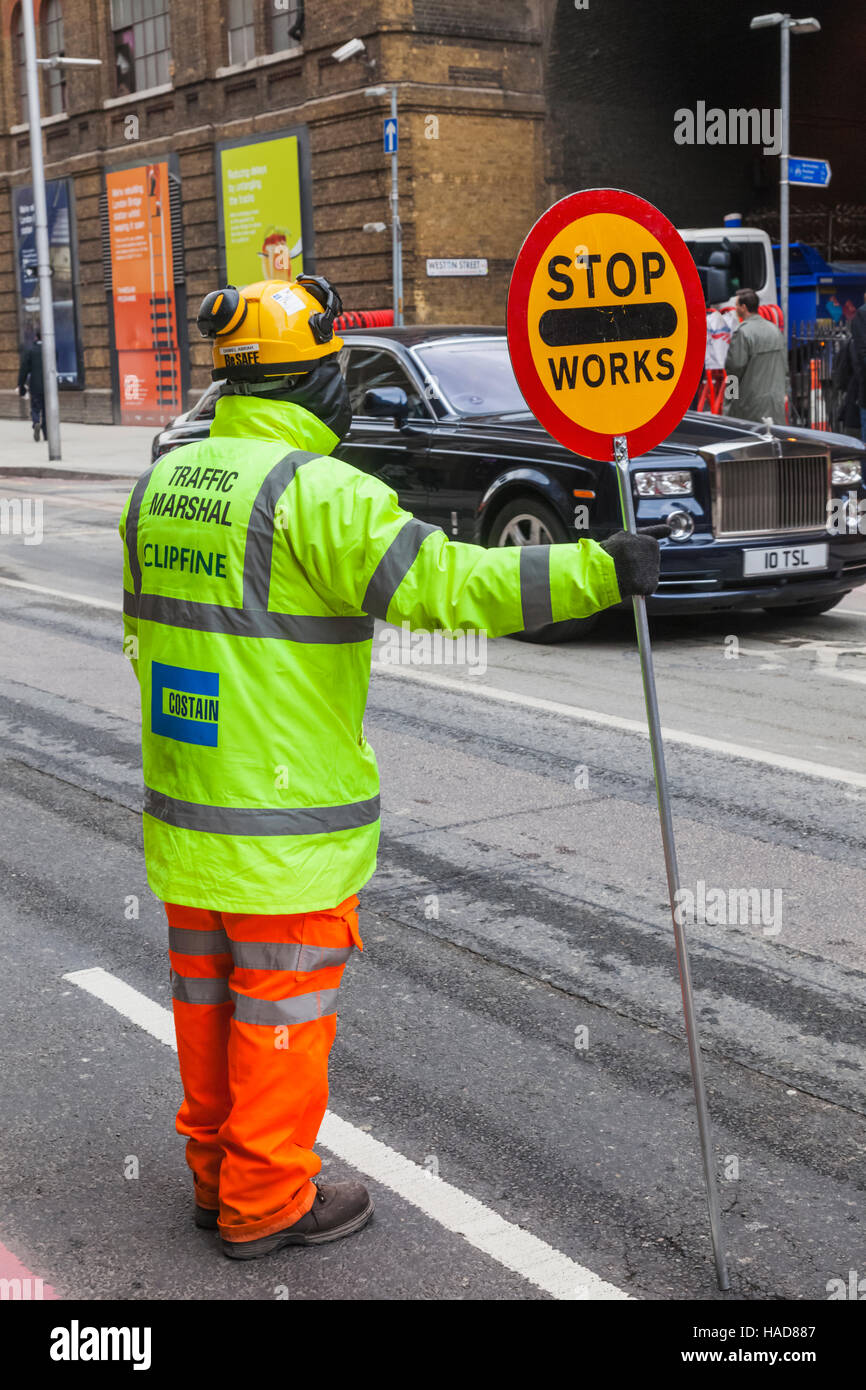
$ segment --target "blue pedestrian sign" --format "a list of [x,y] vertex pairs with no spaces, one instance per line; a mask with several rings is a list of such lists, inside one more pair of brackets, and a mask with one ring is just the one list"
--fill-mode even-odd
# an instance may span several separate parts
[[384,149],[387,154],[392,154],[397,152],[399,147],[398,124],[397,119],[390,117],[384,121]]
[[828,187],[831,176],[830,164],[824,160],[790,156],[788,163],[788,179],[791,184]]

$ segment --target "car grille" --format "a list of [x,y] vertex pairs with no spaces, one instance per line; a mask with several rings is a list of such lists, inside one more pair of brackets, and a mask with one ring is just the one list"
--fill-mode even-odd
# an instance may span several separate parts
[[718,466],[715,529],[716,536],[725,536],[824,529],[827,521],[827,504],[829,493],[827,455],[757,459],[731,459],[720,461]]

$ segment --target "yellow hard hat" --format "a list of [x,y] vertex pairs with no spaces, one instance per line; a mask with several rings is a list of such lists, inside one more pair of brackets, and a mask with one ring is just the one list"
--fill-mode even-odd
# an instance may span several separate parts
[[275,280],[257,282],[239,290],[232,285],[211,293],[203,300],[197,320],[200,333],[213,341],[213,380],[252,381],[305,373],[342,348],[343,340],[334,333],[333,320],[343,311],[340,296],[324,277],[303,275],[291,283]]

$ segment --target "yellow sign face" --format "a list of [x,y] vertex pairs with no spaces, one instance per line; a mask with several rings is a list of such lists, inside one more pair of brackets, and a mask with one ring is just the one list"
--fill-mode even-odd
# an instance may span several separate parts
[[602,212],[578,218],[561,229],[548,244],[530,284],[527,314],[528,346],[538,372],[561,411],[578,426],[605,435],[627,434],[638,429],[663,409],[684,368],[688,343],[688,313],[682,284],[668,252],[648,229],[624,215]]

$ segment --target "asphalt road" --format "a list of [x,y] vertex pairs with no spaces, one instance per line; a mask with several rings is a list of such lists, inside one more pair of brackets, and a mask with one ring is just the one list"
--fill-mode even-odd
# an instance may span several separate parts
[[[164,1010],[170,1005],[163,910],[146,889],[138,815],[137,686],[119,650],[117,517],[127,487],[111,481],[3,478],[3,496],[43,500],[43,542],[0,534],[0,897],[6,1006],[0,1014],[0,1242],[65,1298],[529,1299],[615,1294],[653,1300],[717,1299],[637,660],[627,617],[611,615],[585,644],[539,649],[506,639],[486,647],[486,668],[394,664],[380,630],[366,725],[383,773],[383,831],[379,873],[361,895],[365,952],[346,971],[332,1071],[333,1148],[322,1146],[326,1173],[365,1172],[378,1207],[372,1224],[348,1242],[243,1266],[226,1261],[190,1219],[190,1184],[172,1118],[181,1094],[171,1047],[69,975],[99,969]],[[764,892],[760,921],[696,921],[688,930],[716,1144],[734,1300],[826,1300],[828,1281],[866,1270],[862,1217],[866,1139],[864,862],[866,619],[859,595],[825,617],[794,625],[753,615],[654,623],[653,633],[683,886]],[[470,1220],[461,1193],[484,1205]]]

